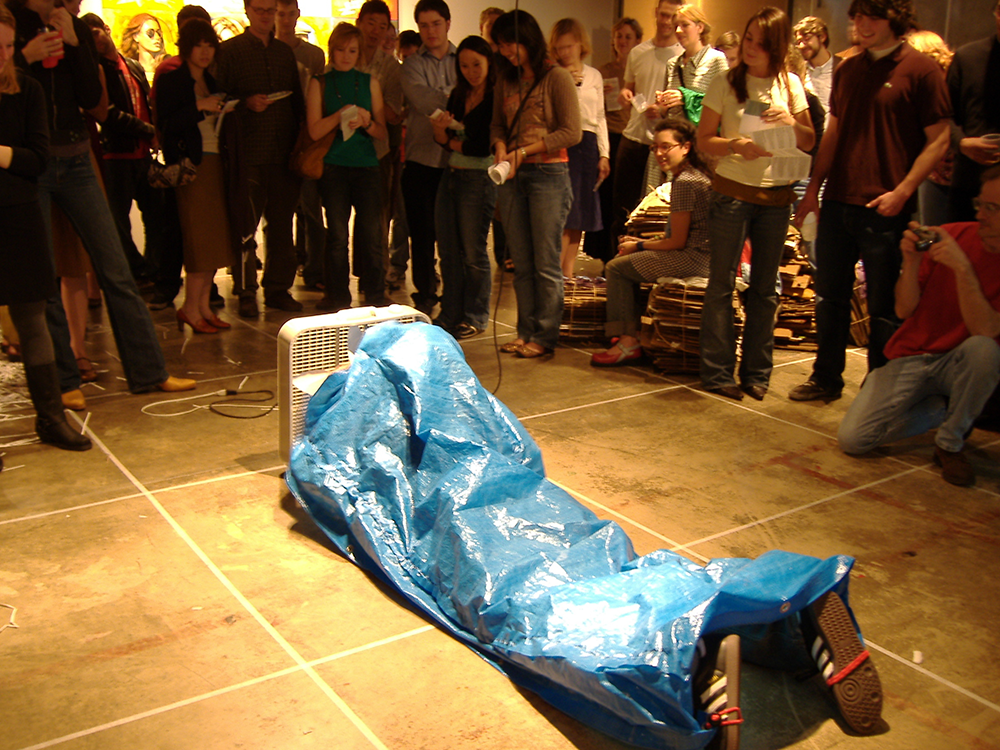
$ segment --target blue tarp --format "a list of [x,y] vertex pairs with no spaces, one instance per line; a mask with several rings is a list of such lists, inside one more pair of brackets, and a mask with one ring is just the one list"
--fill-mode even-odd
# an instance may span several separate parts
[[831,589],[845,597],[852,559],[842,555],[823,560],[775,550],[755,559],[715,559],[704,567],[666,549],[637,557],[628,536],[617,524],[601,519],[546,479],[540,450],[511,412],[480,385],[453,338],[432,325],[387,323],[368,330],[348,371],[332,374],[308,404],[304,439],[293,451],[286,480],[294,495],[343,554],[390,584],[449,633],[464,641],[521,685],[535,691],[567,714],[636,746],[697,750],[711,740],[714,730],[701,730],[692,695],[691,663],[697,638],[708,632],[783,621]]

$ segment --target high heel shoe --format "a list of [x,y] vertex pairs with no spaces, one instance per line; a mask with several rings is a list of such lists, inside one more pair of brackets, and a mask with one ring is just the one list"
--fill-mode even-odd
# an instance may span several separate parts
[[199,319],[193,323],[184,312],[183,309],[177,309],[176,316],[179,331],[183,332],[185,324],[191,327],[195,334],[213,334],[218,333],[219,329],[210,324],[205,319]]
[[230,329],[231,325],[220,318],[214,313],[210,316],[205,316],[204,319],[208,324],[218,329],[223,330]]

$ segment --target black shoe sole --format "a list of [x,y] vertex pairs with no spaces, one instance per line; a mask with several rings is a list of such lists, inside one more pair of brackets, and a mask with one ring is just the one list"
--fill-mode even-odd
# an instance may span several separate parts
[[[803,612],[803,630],[810,653],[818,663],[822,677],[830,688],[846,723],[856,732],[867,735],[874,734],[880,726],[883,697],[880,679],[871,658],[861,642],[845,605],[836,593],[831,592],[824,595]],[[829,654],[829,662],[819,657],[824,648]],[[853,664],[853,669],[842,675]]]

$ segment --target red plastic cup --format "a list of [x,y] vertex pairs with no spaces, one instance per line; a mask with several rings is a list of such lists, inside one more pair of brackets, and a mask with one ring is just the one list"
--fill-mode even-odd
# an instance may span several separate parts
[[[42,63],[44,68],[50,69],[55,67],[64,55],[64,50],[61,44],[58,53],[52,55],[43,59]],[[61,30],[52,30],[46,33],[53,34],[61,41],[63,35]]]

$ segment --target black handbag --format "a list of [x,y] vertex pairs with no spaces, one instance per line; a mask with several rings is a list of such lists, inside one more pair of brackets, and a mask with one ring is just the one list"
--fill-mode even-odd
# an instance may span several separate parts
[[188,157],[184,157],[176,164],[166,164],[162,161],[159,152],[154,156],[148,169],[147,178],[150,185],[155,188],[161,189],[174,188],[186,185],[194,181],[197,175],[197,167]]

